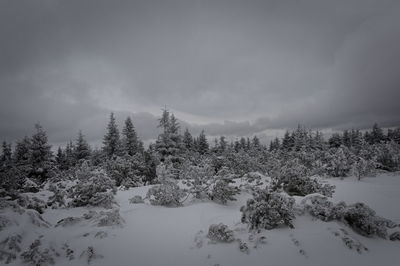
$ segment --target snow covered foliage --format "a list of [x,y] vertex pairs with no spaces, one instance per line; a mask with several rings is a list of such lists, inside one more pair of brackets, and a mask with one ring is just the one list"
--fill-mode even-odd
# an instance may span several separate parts
[[142,197],[138,195],[137,195],[133,196],[133,197],[129,199],[129,203],[132,204],[137,204],[144,203],[144,201]]
[[300,163],[299,159],[296,158],[289,161],[283,165],[277,168],[272,172],[273,184],[274,189],[280,188],[280,187],[290,195],[303,196],[310,194],[316,193],[320,193],[326,196],[332,196],[334,191],[335,187],[328,184],[322,184],[316,179],[308,176],[308,171],[306,167]]
[[233,201],[236,200],[234,196],[238,194],[240,191],[238,187],[234,185],[234,179],[235,177],[228,168],[224,166],[219,169],[217,173],[215,173],[215,169],[211,166],[211,162],[208,160],[203,160],[196,164],[188,163],[183,169],[181,175],[184,179],[184,184],[188,187],[188,191],[197,199],[209,199],[220,203],[225,204],[229,201]]
[[323,221],[329,221],[336,220],[341,221],[348,225],[356,232],[367,237],[378,236],[383,238],[387,238],[387,229],[396,226],[393,222],[387,219],[377,216],[375,211],[365,204],[363,203],[358,203],[347,205],[343,202],[335,204],[329,201],[327,198],[320,195],[311,195],[302,200],[302,204],[307,212],[313,216]]
[[21,252],[21,248],[22,236],[19,234],[14,233],[8,236],[3,240],[0,243],[0,262],[5,262],[3,263],[8,264],[17,259],[17,255]]
[[103,258],[103,255],[101,255],[95,252],[94,248],[91,246],[88,247],[88,248],[81,253],[80,257],[81,259],[85,259],[88,265],[90,265],[92,261],[96,259],[100,259]]
[[55,249],[51,247],[47,248],[42,248],[42,243],[40,239],[36,239],[29,247],[28,249],[21,254],[21,258],[23,262],[29,265],[36,266],[41,265],[39,266],[54,265],[55,263],[55,257],[61,256],[60,255]]
[[113,193],[115,189],[114,181],[109,178],[104,172],[98,169],[91,170],[84,167],[78,173],[78,183],[71,188],[71,192],[68,196],[73,199],[69,203],[70,206],[75,207],[86,206],[86,205],[103,207],[106,208],[111,208],[115,204],[114,195]]
[[234,196],[240,193],[239,187],[231,185],[235,183],[233,179],[234,176],[230,173],[228,169],[224,167],[213,177],[209,192],[208,191],[208,196],[211,200],[219,202],[225,204],[229,201],[235,201],[236,199]]
[[220,224],[213,224],[209,226],[209,228],[207,236],[210,240],[217,242],[225,242],[227,243],[235,241],[234,234],[234,232],[228,228],[228,226],[222,223],[218,223]]
[[172,163],[168,165],[164,164],[160,164],[157,168],[157,178],[161,184],[154,186],[149,189],[147,193],[147,197],[152,205],[159,205],[173,207],[181,206],[182,204],[181,200],[185,197],[187,193],[177,185],[177,181],[173,179],[174,175]]
[[122,185],[128,188],[133,187],[141,186],[143,184],[142,177],[143,168],[144,164],[144,160],[141,155],[137,154],[132,156],[128,155],[121,156],[110,159],[106,162],[106,169],[108,176],[115,180],[116,186],[120,186]]
[[189,161],[186,162],[183,166],[180,174],[184,180],[184,184],[189,187],[189,192],[197,199],[203,199],[208,198],[207,192],[209,187],[209,183],[215,171],[208,160],[201,160],[198,164],[194,164]]
[[366,159],[362,157],[357,157],[354,161],[353,165],[352,166],[352,171],[353,175],[357,177],[359,181],[362,177],[365,177],[373,174],[375,171],[377,163],[375,160],[370,159]]
[[149,198],[151,204],[154,205],[160,205],[164,206],[173,207],[181,206],[182,204],[181,200],[186,196],[186,193],[176,184],[172,181],[168,181],[170,182],[164,182],[163,184],[154,186],[149,189],[147,193],[147,198]]
[[315,195],[310,195],[306,197],[302,200],[301,204],[304,208],[304,210],[316,218],[326,222],[334,220],[341,220],[345,211],[346,205],[344,202],[342,202],[335,204],[328,200],[328,198],[322,195],[318,194],[313,194]]
[[18,199],[17,202],[20,206],[25,208],[28,209],[32,209],[37,211],[38,213],[43,214],[44,210],[47,206],[46,202],[34,196],[32,196],[25,194],[21,194]]
[[340,148],[330,150],[326,155],[327,164],[326,165],[326,172],[329,176],[336,177],[345,177],[349,175],[351,168],[352,163],[351,159],[351,155],[349,152],[348,148],[347,148],[343,146],[338,147]]
[[369,237],[376,235],[385,239],[387,235],[387,225],[393,223],[386,219],[380,217],[376,215],[375,211],[370,208],[370,207],[363,203],[354,203],[356,204],[349,205],[346,209],[343,216],[343,220],[355,231],[362,235]]
[[254,198],[247,201],[246,205],[241,207],[242,216],[241,221],[248,224],[251,229],[265,229],[270,230],[282,225],[288,226],[293,229],[293,224],[292,222],[295,218],[293,209],[294,205],[294,199],[282,193],[272,192],[265,190],[259,190],[254,197]]

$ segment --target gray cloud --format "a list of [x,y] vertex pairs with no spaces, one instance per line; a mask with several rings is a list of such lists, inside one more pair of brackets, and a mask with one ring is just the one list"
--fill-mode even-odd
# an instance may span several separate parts
[[359,0],[319,1],[315,0],[253,1],[115,1],[97,0],[79,1],[29,0],[0,2],[0,136],[11,141],[30,133],[33,124],[39,120],[46,127],[53,143],[62,143],[74,137],[80,128],[93,143],[100,143],[109,112],[115,111],[121,121],[128,115],[132,115],[142,139],[152,139],[157,135],[156,117],[165,104],[182,117],[182,128],[189,127],[196,134],[204,127],[209,134],[238,136],[295,127],[298,123],[317,128],[367,127],[376,121],[384,126],[400,125],[400,72],[400,4],[394,0]]

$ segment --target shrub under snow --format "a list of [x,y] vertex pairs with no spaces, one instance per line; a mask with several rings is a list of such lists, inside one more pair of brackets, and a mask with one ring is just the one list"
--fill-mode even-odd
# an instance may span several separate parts
[[98,206],[106,208],[111,208],[116,203],[114,197],[113,190],[115,189],[114,182],[106,175],[100,171],[91,171],[87,173],[86,178],[81,178],[78,182],[72,189],[70,196],[73,200],[69,204],[74,207],[79,207],[88,205],[93,206]]
[[375,211],[365,204],[363,203],[356,203],[348,206],[343,202],[335,204],[327,200],[327,198],[320,195],[313,195],[301,201],[306,211],[318,219],[325,221],[337,220],[345,223],[350,226],[353,230],[362,235],[369,237],[371,237],[375,235],[383,238],[387,238],[387,229],[396,226],[394,222],[376,215]]
[[293,210],[294,199],[284,194],[275,192],[270,192],[266,190],[261,190],[255,195],[253,199],[249,199],[246,204],[247,205],[241,207],[242,216],[241,221],[250,225],[250,229],[272,229],[279,226],[284,225],[291,227],[289,228],[293,228],[292,222],[295,218]]
[[181,199],[182,200],[186,195],[186,193],[181,189],[180,189],[178,185],[171,181],[172,182],[164,182],[163,184],[154,186],[148,190],[147,195],[152,205],[159,205],[172,207],[176,207],[182,205]]
[[331,197],[336,187],[328,184],[322,184],[316,179],[309,177],[307,168],[302,164],[300,163],[299,159],[294,159],[289,161],[283,165],[278,167],[272,171],[273,184],[275,189],[281,188],[285,191],[290,195],[305,196],[309,194],[318,193]]
[[228,242],[226,243],[232,242],[235,240],[234,236],[234,232],[228,228],[228,226],[222,223],[218,224],[214,224],[210,225],[209,230],[207,236],[210,239],[217,242]]

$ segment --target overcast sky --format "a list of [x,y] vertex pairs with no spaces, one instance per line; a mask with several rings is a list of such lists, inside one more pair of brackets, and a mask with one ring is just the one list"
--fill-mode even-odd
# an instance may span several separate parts
[[208,134],[240,136],[295,127],[299,123],[317,129],[366,128],[377,122],[387,127],[400,125],[400,0],[324,0],[198,1],[184,0],[180,1],[56,0],[1,0],[0,8],[0,138],[14,140],[32,132],[33,124],[39,121],[46,128],[52,143],[62,143],[74,138],[80,128],[91,142],[99,141],[104,133],[109,114],[113,110],[120,121],[131,115],[143,140],[156,137],[156,119],[165,105],[197,133],[203,126]]

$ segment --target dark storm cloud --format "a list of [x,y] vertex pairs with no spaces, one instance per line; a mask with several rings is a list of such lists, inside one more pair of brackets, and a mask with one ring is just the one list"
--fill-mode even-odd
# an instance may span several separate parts
[[400,4],[394,0],[359,0],[319,1],[315,0],[251,1],[68,1],[45,0],[35,1],[0,1],[0,136],[11,141],[30,133],[33,124],[39,120],[48,130],[52,142],[61,143],[75,137],[80,128],[93,143],[100,143],[110,111],[115,111],[121,123],[127,115],[132,115],[142,139],[153,139],[156,135],[156,116],[165,104],[182,117],[182,129],[187,126],[197,134],[203,127],[211,135],[249,135],[267,130],[295,127],[299,123],[318,128],[366,127],[377,121],[386,127],[400,124],[400,49]]

